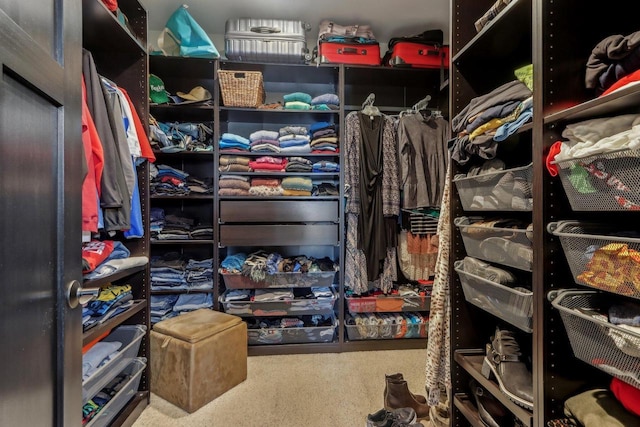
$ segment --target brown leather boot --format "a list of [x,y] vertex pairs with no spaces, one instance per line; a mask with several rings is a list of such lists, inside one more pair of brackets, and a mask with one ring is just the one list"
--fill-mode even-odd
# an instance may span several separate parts
[[424,420],[429,419],[429,405],[425,402],[421,402],[417,400],[408,388],[407,382],[403,380],[389,380],[387,386],[387,392],[385,393],[384,404],[385,409],[390,410],[409,407],[415,410],[418,419]]
[[[384,390],[383,395],[386,399],[388,387],[388,383],[391,381],[404,381],[403,374],[401,373],[395,373],[397,374],[385,375],[385,386]],[[422,403],[426,403],[426,397],[424,396],[411,393],[411,394],[417,401]]]

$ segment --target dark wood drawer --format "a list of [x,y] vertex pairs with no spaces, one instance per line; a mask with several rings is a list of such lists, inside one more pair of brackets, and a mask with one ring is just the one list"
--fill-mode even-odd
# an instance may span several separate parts
[[220,244],[223,246],[275,246],[298,245],[339,245],[339,226],[336,224],[312,224],[298,225],[266,224],[264,225],[220,225]]
[[230,222],[278,223],[297,222],[338,222],[339,218],[339,206],[337,200],[321,201],[313,201],[309,200],[297,201],[279,201],[275,200],[255,201],[244,201],[220,201],[220,219],[223,223]]

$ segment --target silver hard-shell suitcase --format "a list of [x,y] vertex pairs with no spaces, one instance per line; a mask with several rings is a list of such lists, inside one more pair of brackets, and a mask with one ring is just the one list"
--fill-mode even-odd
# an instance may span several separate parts
[[307,48],[306,34],[311,28],[310,24],[299,20],[237,18],[239,19],[227,19],[225,27],[225,55],[229,60],[251,62],[302,63],[310,62],[311,56]]

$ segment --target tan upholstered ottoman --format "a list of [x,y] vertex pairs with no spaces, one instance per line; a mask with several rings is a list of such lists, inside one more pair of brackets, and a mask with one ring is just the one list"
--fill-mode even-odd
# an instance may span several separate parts
[[201,309],[156,323],[150,333],[150,388],[152,392],[188,412],[193,412],[245,380],[247,376],[247,325],[239,317],[207,309]]

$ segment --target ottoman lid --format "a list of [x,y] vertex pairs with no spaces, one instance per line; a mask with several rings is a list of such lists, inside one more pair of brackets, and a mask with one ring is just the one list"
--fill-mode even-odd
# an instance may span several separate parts
[[197,342],[220,332],[238,324],[242,321],[240,317],[205,308],[202,308],[185,314],[158,322],[153,327],[154,331],[191,343]]

